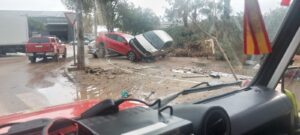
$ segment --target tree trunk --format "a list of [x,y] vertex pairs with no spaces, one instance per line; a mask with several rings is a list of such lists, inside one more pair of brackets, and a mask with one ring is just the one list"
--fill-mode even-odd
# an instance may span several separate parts
[[83,70],[85,66],[84,49],[84,37],[83,33],[84,33],[83,27],[82,14],[82,2],[81,0],[77,0],[76,5],[76,11],[77,27],[77,37],[78,43],[77,48],[78,46],[77,54],[77,58],[78,64],[77,62],[77,67],[79,70]]
[[103,23],[105,24],[108,31],[111,32],[113,31],[114,27],[113,23],[114,15],[114,10],[112,6],[112,1],[110,0],[97,0],[98,6],[98,8],[100,8]]
[[183,14],[183,19],[184,27],[188,27],[188,17],[186,13]]
[[94,27],[93,31],[95,39],[97,39],[97,34],[98,36],[97,29],[97,1],[95,0],[94,4],[95,2],[95,6],[93,12],[94,13],[93,16],[93,27]]
[[184,27],[188,27],[188,22],[189,8],[188,10],[189,6],[188,8],[189,0],[187,0],[184,4],[183,2],[184,5],[182,19],[183,19]]
[[98,24],[105,25],[106,24],[105,11],[104,7],[105,7],[103,3],[104,2],[100,0],[96,0],[96,4],[97,16],[97,20]]
[[230,17],[230,4],[231,0],[224,0],[224,15],[225,19],[229,19]]

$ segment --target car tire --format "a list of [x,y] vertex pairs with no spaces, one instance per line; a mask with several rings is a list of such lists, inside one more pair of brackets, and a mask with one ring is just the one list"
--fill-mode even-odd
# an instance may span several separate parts
[[0,51],[0,56],[6,56],[6,53],[5,52],[1,53]]
[[36,58],[37,57],[33,56],[29,58],[31,63],[36,63]]
[[134,52],[130,51],[129,53],[128,51],[127,58],[127,59],[133,62],[135,62],[137,58],[136,59],[136,54]]
[[61,56],[65,59],[67,55],[67,49],[65,48],[64,54]]
[[97,58],[99,57],[95,54],[91,54],[93,55],[93,58]]

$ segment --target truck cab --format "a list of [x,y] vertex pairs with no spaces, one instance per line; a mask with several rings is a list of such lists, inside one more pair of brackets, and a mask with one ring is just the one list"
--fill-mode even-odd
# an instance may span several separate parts
[[58,60],[58,59],[60,55],[64,58],[66,58],[66,54],[67,50],[65,45],[63,45],[61,41],[56,37],[45,36],[43,37],[31,37],[25,46],[26,54],[31,62],[31,63],[35,63],[36,62],[36,58],[42,58],[46,60],[48,57],[52,57],[54,60]]

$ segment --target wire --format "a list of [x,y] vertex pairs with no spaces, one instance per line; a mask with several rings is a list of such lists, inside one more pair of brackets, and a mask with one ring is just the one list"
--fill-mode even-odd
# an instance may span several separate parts
[[161,100],[159,99],[150,104],[144,101],[137,99],[129,98],[125,98],[127,99],[120,99],[116,101],[115,102],[117,106],[121,104],[126,101],[134,101],[142,103],[150,107],[154,106],[154,105],[158,104],[159,108],[161,105]]

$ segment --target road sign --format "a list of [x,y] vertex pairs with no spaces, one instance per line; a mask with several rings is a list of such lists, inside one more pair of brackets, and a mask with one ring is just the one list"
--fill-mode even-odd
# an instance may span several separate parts
[[70,25],[71,24],[73,27],[76,21],[76,14],[72,12],[65,12],[65,15]]
[[75,45],[75,38],[76,34],[75,29],[76,27],[74,25],[76,21],[76,14],[73,12],[65,12],[65,16],[67,19],[69,23],[69,24],[73,26],[74,37],[73,38],[73,51],[74,65],[76,65],[76,60]]

